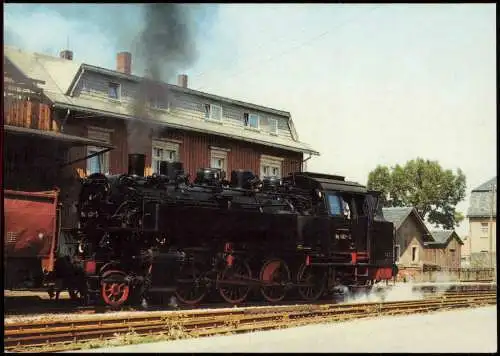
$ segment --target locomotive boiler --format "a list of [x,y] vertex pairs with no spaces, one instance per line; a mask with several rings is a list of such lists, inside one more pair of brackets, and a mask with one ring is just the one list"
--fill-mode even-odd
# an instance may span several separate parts
[[255,176],[252,172],[244,170],[232,171],[228,180],[219,169],[200,169],[192,183],[184,173],[181,163],[161,162],[159,174],[144,177],[144,155],[129,155],[129,168],[126,174],[111,176],[95,174],[83,179],[78,205],[79,227],[71,232],[78,245],[77,253],[72,258],[80,268],[78,292],[83,295],[101,298],[108,305],[118,306],[151,292],[175,293],[179,300],[188,304],[198,304],[214,290],[226,301],[233,304],[244,302],[254,291],[270,302],[282,301],[287,295],[298,294],[303,300],[314,300],[343,286],[369,288],[375,282],[392,278],[393,254],[393,225],[383,219],[378,194],[356,183],[346,181],[344,177],[315,173],[297,172],[281,179]]

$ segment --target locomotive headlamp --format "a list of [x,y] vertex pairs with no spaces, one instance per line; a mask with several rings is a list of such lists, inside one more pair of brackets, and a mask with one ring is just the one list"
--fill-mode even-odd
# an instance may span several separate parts
[[38,237],[41,241],[44,237],[44,234],[41,232],[38,233]]

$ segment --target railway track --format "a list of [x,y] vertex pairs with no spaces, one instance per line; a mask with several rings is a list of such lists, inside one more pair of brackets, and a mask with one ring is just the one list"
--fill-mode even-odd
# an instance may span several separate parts
[[145,312],[127,316],[103,316],[99,318],[84,318],[60,320],[17,322],[5,324],[4,343],[6,351],[57,351],[84,348],[85,343],[98,341],[102,345],[105,340],[115,339],[119,336],[134,334],[136,336],[161,335],[163,340],[182,337],[195,337],[273,329],[315,323],[349,320],[368,317],[426,312],[444,309],[473,307],[472,306],[496,304],[496,292],[471,293],[456,293],[419,300],[378,303],[363,303],[280,306],[233,308],[210,310],[175,311],[165,312]]
[[[69,313],[86,314],[102,314],[113,313],[119,311],[145,311],[139,307],[129,306],[125,306],[118,309],[100,305],[96,306],[83,306],[75,302],[68,299],[63,299],[58,302],[46,299],[32,299],[28,301],[24,300],[18,303],[6,301],[4,297],[4,316],[8,317],[35,314],[65,314]],[[475,285],[456,285],[446,286],[447,290],[443,291],[443,288],[435,285],[427,285],[415,286],[411,288],[413,292],[421,293],[423,297],[429,297],[435,294],[446,294],[448,295],[467,292],[476,292],[480,293],[494,291],[496,290],[496,285],[490,284],[479,284]],[[175,309],[182,310],[193,310],[213,308],[228,308],[228,303],[214,301],[194,306],[180,305]],[[332,301],[329,299],[321,299],[315,302],[311,302],[292,300],[286,300],[273,305],[324,304]],[[153,303],[149,306],[148,311],[152,311],[173,310],[165,305],[169,303]],[[268,305],[268,303],[260,301],[247,301],[241,304],[242,307],[251,307]],[[392,290],[388,288],[388,293]]]

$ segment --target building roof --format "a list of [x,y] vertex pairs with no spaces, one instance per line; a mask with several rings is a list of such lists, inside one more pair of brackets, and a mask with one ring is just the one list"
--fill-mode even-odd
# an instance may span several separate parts
[[423,237],[424,241],[432,240],[432,236],[431,233],[422,219],[414,207],[387,207],[382,209],[384,219],[393,223],[396,230],[398,230],[404,222],[409,216],[413,214],[413,215],[422,227],[424,231]]
[[98,140],[89,139],[89,138],[52,131],[47,131],[22,127],[8,125],[4,125],[5,133],[9,134],[18,135],[22,135],[37,138],[51,140],[55,140],[59,142],[63,142],[71,146],[94,146],[102,148],[112,149],[115,148],[114,146]]
[[431,232],[433,237],[436,243],[446,243],[448,239],[451,235],[453,232],[453,230],[434,230],[432,231]]
[[463,245],[463,242],[458,235],[455,230],[432,230],[431,233],[434,240],[433,242],[430,242],[427,244],[432,245],[445,245],[454,237],[456,237],[458,242]]
[[492,187],[497,185],[497,178],[496,176],[485,182],[481,184],[481,185],[476,188],[471,191],[473,192],[490,192],[492,191]]
[[392,222],[397,231],[406,218],[412,213],[413,207],[388,207],[382,209],[384,217],[386,220]]
[[[215,101],[224,102],[235,105],[242,106],[246,108],[250,108],[264,112],[289,118],[291,117],[290,112],[271,108],[264,106],[220,96],[213,94],[200,91],[189,88],[185,88],[177,85],[165,83],[162,82],[161,84],[168,86],[172,90],[199,96],[215,100]],[[80,67],[80,71],[91,71],[113,77],[128,80],[139,83],[143,78],[132,74],[128,74],[117,71],[82,63]],[[77,76],[75,76],[66,94],[67,94],[77,85]]]
[[[26,52],[12,46],[4,46],[4,55],[8,57],[14,65],[18,69],[28,77],[44,81],[40,86],[44,90],[44,94],[53,102],[55,107],[66,108],[127,119],[135,119],[131,107],[120,102],[115,102],[76,97],[71,94],[81,75],[85,71],[92,71],[113,77],[137,82],[142,79],[138,76],[125,74],[120,72],[43,54]],[[288,150],[318,155],[320,154],[307,144],[299,141],[289,112],[231,99],[178,86],[164,83],[172,90],[245,107],[251,109],[282,116],[288,120],[288,124],[292,134],[293,139],[286,139],[274,136],[269,136],[242,129],[236,129],[196,119],[180,118],[168,113],[160,113],[154,116],[159,124],[169,127],[178,128],[233,138]]]
[[497,177],[494,177],[472,190],[467,215],[468,218],[475,217],[481,218],[482,217],[489,217],[492,215],[495,220],[497,211],[496,206],[496,197]]
[[81,63],[47,55],[38,53],[32,53],[26,52],[11,46],[4,46],[4,55],[9,58],[13,65],[15,67],[26,76],[30,78],[44,81],[46,83],[38,85],[44,90],[44,94],[53,102],[64,101],[69,101],[64,94],[68,89],[73,79],[76,75],[81,65]]

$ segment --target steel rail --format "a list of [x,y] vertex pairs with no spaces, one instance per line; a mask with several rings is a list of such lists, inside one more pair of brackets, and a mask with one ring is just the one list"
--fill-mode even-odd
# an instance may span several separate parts
[[[369,305],[378,304],[378,302],[366,302],[362,303],[358,302],[344,303],[326,303],[323,301],[322,303],[270,305],[262,304],[253,305],[236,308],[202,309],[198,309],[159,311],[135,311],[136,314],[128,315],[124,317],[113,313],[101,315],[89,315],[87,316],[76,314],[80,318],[71,320],[71,325],[89,322],[95,322],[97,316],[101,323],[105,323],[108,320],[114,321],[120,318],[127,321],[157,318],[162,318],[168,315],[182,315],[188,313],[193,315],[216,316],[220,314],[227,315],[243,314],[247,313],[260,312],[260,313],[269,311],[306,310],[350,307],[350,305]],[[431,294],[426,296],[426,300],[431,300],[435,298],[447,298],[469,296],[495,296],[496,292],[489,291],[487,292],[477,292],[464,294],[462,293],[445,293],[438,296]],[[61,325],[67,323],[68,317],[73,316],[70,314],[63,315],[63,319],[58,319],[53,315],[49,316],[53,318],[50,323]],[[12,323],[8,322],[5,325],[10,328],[14,327],[18,325],[23,328],[27,327],[25,321],[20,321]],[[29,321],[29,326],[42,325],[48,325],[46,320],[36,321]],[[389,302],[387,303],[397,303],[401,305],[405,303],[413,303],[413,300],[405,301]]]
[[469,293],[458,295],[450,295],[414,301],[397,301],[399,302],[308,305],[273,307],[252,307],[235,310],[231,308],[221,310],[153,313],[123,317],[118,316],[95,319],[84,318],[71,320],[33,321],[4,324],[4,343],[6,351],[27,351],[44,347],[44,351],[56,351],[68,348],[68,344],[109,339],[132,332],[138,335],[149,335],[161,333],[169,333],[173,328],[188,336],[201,336],[271,329],[313,323],[346,320],[384,315],[409,314],[451,308],[460,308],[481,305],[496,304],[496,293]]
[[[66,314],[70,313],[87,314],[91,315],[96,314],[104,314],[110,312],[124,311],[141,312],[145,310],[131,306],[125,306],[119,309],[119,310],[104,306],[83,306],[72,303],[63,303],[57,306],[51,305],[47,305],[49,301],[45,300],[38,305],[27,306],[14,308],[4,305],[4,317],[14,317],[32,314]],[[472,289],[461,291],[454,290],[440,291],[436,287],[428,288],[415,289],[415,291],[422,294],[422,296],[427,297],[438,294],[443,295],[449,295],[458,294],[466,292],[484,293],[488,293],[496,290],[496,287],[488,286],[480,289]],[[181,305],[176,309],[183,310],[201,310],[209,308],[227,308],[229,304],[225,303],[214,302],[212,303],[206,303],[194,306]],[[272,305],[275,306],[304,305],[317,304],[325,304],[326,300],[320,300],[312,302],[297,300],[286,300]],[[257,301],[253,302],[246,302],[241,305],[245,307],[260,306],[270,305],[268,302],[262,301]],[[149,311],[160,311],[170,309],[162,305],[154,304],[150,306]]]

